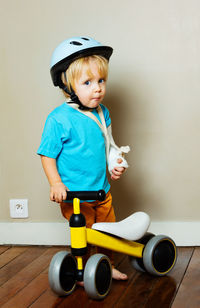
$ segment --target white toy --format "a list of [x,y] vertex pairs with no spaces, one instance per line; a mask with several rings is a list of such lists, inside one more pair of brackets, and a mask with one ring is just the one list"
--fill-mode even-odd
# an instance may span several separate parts
[[[115,145],[113,146],[111,143],[110,148],[110,149],[108,157],[108,169],[111,174],[112,172],[112,170],[116,167],[123,167],[127,169],[129,167],[127,162],[124,157],[124,154],[126,154],[130,151],[130,147],[128,146],[123,146],[119,148]],[[118,159],[120,159],[123,161],[120,163],[118,163]]]

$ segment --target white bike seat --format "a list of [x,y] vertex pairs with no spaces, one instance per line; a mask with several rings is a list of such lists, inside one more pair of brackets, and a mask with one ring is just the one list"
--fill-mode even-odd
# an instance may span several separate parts
[[143,237],[144,235],[147,231],[150,224],[150,218],[146,213],[142,212],[136,212],[123,220],[118,222],[109,222],[95,223],[92,225],[92,229],[112,234],[119,237],[123,238],[127,240],[135,241]]

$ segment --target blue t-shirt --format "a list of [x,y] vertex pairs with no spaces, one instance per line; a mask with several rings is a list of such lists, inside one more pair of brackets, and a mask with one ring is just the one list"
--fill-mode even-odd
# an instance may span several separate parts
[[[37,153],[48,157],[56,159],[58,172],[64,184],[72,191],[84,191],[105,189],[106,194],[110,188],[110,186],[106,174],[106,152],[104,136],[100,128],[94,120],[76,110],[66,103],[64,103],[52,111],[47,118],[43,132],[40,146]],[[101,104],[101,107],[104,115],[107,128],[111,123],[108,110],[105,106]],[[96,110],[92,110],[93,114],[100,120],[99,116]]]

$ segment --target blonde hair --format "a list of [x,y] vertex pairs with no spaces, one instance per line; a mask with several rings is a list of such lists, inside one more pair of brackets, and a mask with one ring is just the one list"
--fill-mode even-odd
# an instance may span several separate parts
[[[80,78],[82,69],[84,65],[88,65],[88,68],[87,73],[89,77],[92,77],[92,73],[89,66],[90,61],[93,60],[96,62],[100,76],[104,79],[107,80],[108,74],[108,60],[105,58],[101,56],[97,55],[91,55],[93,56],[83,57],[78,59],[71,63],[65,73],[62,73],[61,77],[62,81],[67,88],[68,88],[71,93],[72,89],[74,90],[75,81],[79,79]],[[64,91],[63,90],[64,95],[69,99],[69,95]]]

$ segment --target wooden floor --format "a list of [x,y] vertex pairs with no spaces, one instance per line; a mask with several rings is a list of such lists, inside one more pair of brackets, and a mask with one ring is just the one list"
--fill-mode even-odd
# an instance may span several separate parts
[[102,301],[96,301],[89,299],[82,287],[77,287],[75,291],[68,297],[57,297],[50,289],[48,283],[48,269],[49,263],[53,255],[57,252],[65,249],[62,247],[48,247],[28,246],[24,247],[18,246],[0,246],[0,307],[18,308],[27,307],[35,308],[66,307],[84,307],[118,307],[132,307],[141,308],[139,307],[154,308],[159,307],[163,308],[167,307],[180,308],[193,308],[200,307],[200,248],[178,248],[178,260],[176,266],[171,273],[167,276],[160,278],[137,272],[130,266],[127,256],[120,255],[116,255],[116,266],[122,271],[126,272],[129,276],[129,280],[125,282],[113,281],[111,290],[108,296]]

